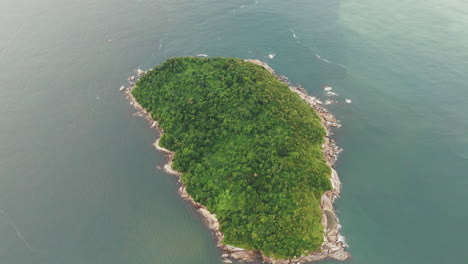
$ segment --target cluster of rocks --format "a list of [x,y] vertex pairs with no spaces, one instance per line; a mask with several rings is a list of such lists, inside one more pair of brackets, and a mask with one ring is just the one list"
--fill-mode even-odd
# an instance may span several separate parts
[[325,142],[322,147],[323,147],[323,151],[326,161],[330,164],[328,165],[333,166],[337,160],[338,159],[338,155],[344,150],[337,146],[335,141],[327,135],[325,138]]
[[129,85],[128,87],[122,86],[119,89],[119,91],[124,91],[127,87],[128,89],[126,90],[131,90],[131,88],[132,88],[136,85],[136,81],[142,76],[149,71],[151,71],[151,69],[147,71],[142,70],[138,68],[139,69],[135,70],[137,74],[138,75],[133,75],[127,78]]
[[325,100],[325,105],[335,104],[339,102],[338,101],[330,99],[326,99],[328,100]]
[[[151,114],[137,102],[136,98],[133,96],[132,91],[135,86],[135,81],[137,77],[131,75],[128,79],[129,83],[129,87],[121,86],[119,90],[125,92],[127,100],[129,101],[130,105],[131,105],[138,111],[133,114],[133,116],[137,116],[142,117],[147,120],[152,128],[155,127],[158,131],[157,121],[153,120]],[[144,73],[140,75],[140,76],[144,74]],[[124,87],[123,89],[121,88]]]

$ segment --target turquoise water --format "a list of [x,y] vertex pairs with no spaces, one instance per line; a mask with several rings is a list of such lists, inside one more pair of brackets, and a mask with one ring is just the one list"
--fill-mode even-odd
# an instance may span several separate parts
[[[191,206],[178,197],[175,178],[157,169],[166,159],[151,146],[156,136],[143,120],[132,116],[133,111],[118,90],[137,67],[150,68],[173,56],[191,56],[197,54],[261,59],[294,82],[301,83],[310,93],[326,99],[322,86],[331,85],[340,103],[329,107],[342,121],[343,126],[335,131],[338,144],[345,149],[336,167],[345,187],[336,205],[352,258],[345,263],[371,264],[416,263],[464,263],[467,257],[468,183],[468,78],[465,73],[468,68],[468,1],[404,1],[345,1],[331,0],[299,1],[139,0],[27,1],[2,0],[0,7],[0,263],[17,264],[88,264],[221,263],[214,241]],[[346,98],[352,99],[352,104],[343,103]]]

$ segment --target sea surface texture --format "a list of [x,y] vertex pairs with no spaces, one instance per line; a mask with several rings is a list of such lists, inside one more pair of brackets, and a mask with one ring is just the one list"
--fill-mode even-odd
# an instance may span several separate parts
[[[378,0],[345,1],[331,0],[228,0],[81,0],[0,0],[0,264],[213,264],[222,263],[214,241],[191,205],[179,198],[175,178],[158,169],[167,159],[151,146],[157,136],[143,119],[131,115],[135,112],[118,89],[137,68],[148,69],[173,56],[194,56],[199,54],[259,59],[321,99],[332,99],[338,102],[327,107],[343,122],[333,137],[344,150],[336,166],[344,187],[342,196],[335,204],[352,257],[346,264],[430,264],[465,263],[468,256],[468,44],[468,2],[459,0]],[[331,86],[337,95],[328,96],[323,86]]]

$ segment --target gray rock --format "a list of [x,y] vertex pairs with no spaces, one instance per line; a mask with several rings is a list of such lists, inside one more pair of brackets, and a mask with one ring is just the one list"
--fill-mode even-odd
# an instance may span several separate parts
[[253,257],[249,251],[241,251],[237,252],[231,253],[231,257],[235,259],[239,259],[248,262],[254,262]]
[[326,115],[323,115],[325,120],[331,123],[335,123],[336,121],[336,120],[333,116],[329,114],[324,114]]

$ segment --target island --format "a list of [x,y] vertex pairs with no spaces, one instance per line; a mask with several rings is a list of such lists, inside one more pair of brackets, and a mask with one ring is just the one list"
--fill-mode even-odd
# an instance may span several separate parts
[[341,192],[341,182],[332,167],[340,150],[331,138],[330,126],[340,126],[335,118],[321,106],[316,98],[308,96],[303,88],[291,85],[285,77],[277,76],[269,66],[258,60],[245,60],[234,58],[206,58],[182,57],[169,59],[162,64],[146,72],[138,70],[139,79],[131,78],[132,84],[126,92],[131,103],[161,134],[155,145],[170,156],[165,168],[170,173],[180,176],[180,195],[194,204],[216,236],[223,261],[230,264],[232,258],[250,262],[257,260],[273,263],[300,263],[321,260],[328,257],[340,260],[349,258],[349,253],[345,250],[346,244],[339,233],[340,225],[332,205]]

